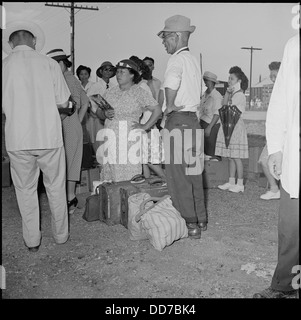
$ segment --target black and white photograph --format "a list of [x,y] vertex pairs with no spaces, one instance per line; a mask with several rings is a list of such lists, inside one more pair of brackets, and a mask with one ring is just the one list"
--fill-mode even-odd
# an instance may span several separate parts
[[300,3],[178,2],[2,2],[2,52],[2,253],[0,282],[3,300],[101,299],[98,314],[102,317],[129,318],[202,317],[208,300],[241,299],[299,299],[300,285],[299,236],[300,150]]

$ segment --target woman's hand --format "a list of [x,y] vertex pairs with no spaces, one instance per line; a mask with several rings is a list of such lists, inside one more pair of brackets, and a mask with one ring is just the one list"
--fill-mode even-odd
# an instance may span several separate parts
[[138,129],[142,130],[146,130],[145,126],[138,122],[134,121],[131,127],[133,129],[137,129],[140,130]]
[[112,120],[113,119],[115,114],[114,110],[105,110],[104,113],[107,119]]

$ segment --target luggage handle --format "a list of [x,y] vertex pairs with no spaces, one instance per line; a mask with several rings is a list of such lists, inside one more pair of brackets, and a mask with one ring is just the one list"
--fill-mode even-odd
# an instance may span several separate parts
[[[166,195],[162,197],[151,197],[143,201],[140,205],[140,212],[136,215],[135,220],[137,222],[139,222],[143,214],[147,213],[150,210],[160,203],[166,199],[170,198],[170,195]],[[145,205],[150,201],[157,201],[156,203],[149,207],[150,208],[145,209]]]

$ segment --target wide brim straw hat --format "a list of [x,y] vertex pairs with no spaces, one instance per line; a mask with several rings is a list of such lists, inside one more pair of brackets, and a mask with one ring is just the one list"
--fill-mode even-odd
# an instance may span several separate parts
[[217,75],[214,74],[214,73],[208,71],[204,72],[203,77],[204,81],[205,79],[211,81],[215,83],[219,83],[217,79]]
[[36,41],[35,50],[39,52],[42,50],[45,44],[45,36],[43,31],[40,27],[40,26],[35,23],[31,21],[23,20],[18,20],[10,22],[6,26],[4,30],[3,28],[2,43],[2,48],[5,53],[8,54],[12,51],[12,49],[9,43],[9,38],[11,34],[15,32],[20,30],[24,30],[28,31],[33,34],[33,35],[36,39]]
[[100,67],[96,70],[96,74],[99,78],[103,78],[102,77],[103,68],[107,66],[111,67],[114,71],[110,77],[111,78],[115,76],[116,74],[116,69],[113,64],[109,61],[106,61],[102,63]]
[[175,15],[165,20],[165,24],[164,29],[160,31],[157,35],[161,38],[163,37],[163,33],[166,32],[183,32],[187,31],[191,33],[193,33],[195,31],[196,27],[192,25],[190,25],[190,19],[184,16],[180,15]]

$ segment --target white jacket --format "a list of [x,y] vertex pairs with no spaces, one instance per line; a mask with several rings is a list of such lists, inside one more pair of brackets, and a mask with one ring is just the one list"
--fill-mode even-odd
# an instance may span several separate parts
[[299,34],[290,39],[285,46],[283,58],[281,64],[272,93],[267,113],[266,124],[266,132],[267,146],[269,155],[280,151],[283,153],[281,181],[282,186],[287,193],[289,193],[291,198],[299,198],[299,186],[300,180],[299,176],[300,168],[300,164],[299,160],[300,156],[300,126],[299,122],[300,98],[300,70],[299,61],[300,55],[299,38]]

